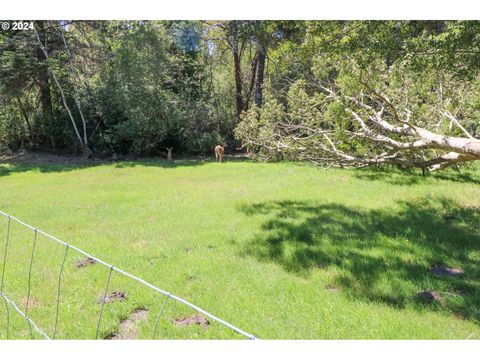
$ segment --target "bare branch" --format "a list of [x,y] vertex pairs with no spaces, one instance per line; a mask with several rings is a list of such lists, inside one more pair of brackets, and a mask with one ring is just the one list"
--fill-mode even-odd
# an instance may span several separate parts
[[[427,125],[433,123],[419,118],[414,121],[409,101],[405,102],[405,109],[401,111],[387,96],[372,88],[362,77],[361,82],[365,89],[356,96],[343,94],[334,84],[330,88],[319,81],[311,83],[325,95],[315,106],[326,106],[330,103],[335,102],[342,105],[345,111],[352,116],[351,123],[345,122],[340,128],[337,122],[326,116],[322,119],[311,119],[300,123],[286,111],[282,122],[271,122],[265,128],[264,122],[248,124],[255,130],[249,135],[244,135],[248,144],[264,150],[281,152],[296,159],[307,160],[321,166],[356,167],[391,164],[406,167],[415,167],[427,171],[436,171],[452,165],[480,159],[480,140],[475,138],[463,127],[451,112],[443,113],[462,130],[466,137],[457,137],[435,132]],[[269,133],[269,127],[275,128],[273,135]],[[449,99],[444,99],[443,105],[448,103]],[[429,112],[428,117],[433,115],[437,112]],[[260,133],[256,127],[263,128]],[[311,102],[304,106],[311,106]]]
[[[68,114],[78,139],[82,147],[85,145],[81,137],[74,119],[66,100],[63,89],[60,84],[56,75],[53,69],[49,68],[51,74],[54,81],[56,85],[59,90],[64,106]],[[40,36],[36,28],[34,26],[34,30],[36,34],[38,44],[40,48],[44,54],[46,60],[48,61],[49,57],[48,52],[45,45],[41,41]]]
[[455,117],[455,116],[448,111],[445,111],[444,114],[446,116],[462,130],[467,137],[473,140],[475,140],[475,138],[463,127]]
[[[86,147],[88,144],[88,139],[87,134],[86,123],[80,103],[78,91],[74,84],[74,100],[80,115],[82,121],[83,129],[83,142]],[[78,77],[76,75],[72,59],[72,55],[68,46],[62,25],[59,22],[59,26],[61,34],[65,49],[67,53],[71,73],[73,78],[78,80]]]

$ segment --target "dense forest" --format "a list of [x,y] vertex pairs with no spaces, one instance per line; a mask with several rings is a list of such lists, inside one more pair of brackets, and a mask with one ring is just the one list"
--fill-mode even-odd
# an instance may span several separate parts
[[391,164],[431,171],[480,158],[480,96],[478,71],[480,67],[480,23],[472,21],[34,21],[32,27],[23,31],[1,30],[0,35],[0,153],[22,150],[80,154],[103,157],[124,155],[164,156],[166,147],[173,147],[176,155],[211,155],[216,144],[227,145],[227,152],[248,151],[255,157],[268,160],[287,159],[306,160],[329,166],[361,166]]

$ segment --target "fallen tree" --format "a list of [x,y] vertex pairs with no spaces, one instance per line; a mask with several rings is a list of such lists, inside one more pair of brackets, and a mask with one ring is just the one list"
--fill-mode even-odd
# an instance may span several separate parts
[[[438,81],[425,93],[414,92],[418,80],[408,79],[392,91],[390,80],[384,77],[380,80],[370,81],[360,69],[355,73],[354,85],[350,82],[347,88],[335,82],[318,81],[293,83],[283,104],[271,96],[264,109],[253,109],[244,115],[236,133],[246,147],[254,150],[258,157],[266,159],[282,158],[312,161],[317,164],[326,166],[353,167],[393,164],[405,167],[421,168],[424,173],[480,159],[480,139],[466,127],[477,130],[480,122],[472,118],[465,127],[458,116],[475,116],[469,103],[477,94],[473,84],[461,87],[451,79]],[[461,91],[470,92],[472,96],[461,95]],[[375,85],[386,91],[378,90]],[[390,92],[393,98],[385,93]]]

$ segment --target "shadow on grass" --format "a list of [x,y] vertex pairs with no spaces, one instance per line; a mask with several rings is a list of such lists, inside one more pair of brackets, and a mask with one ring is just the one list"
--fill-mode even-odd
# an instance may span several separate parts
[[356,170],[354,176],[359,179],[373,181],[381,181],[396,185],[414,185],[428,182],[433,179],[463,183],[480,184],[480,173],[477,168],[471,166],[471,167],[458,170],[448,169],[423,176],[420,170],[416,169],[400,169],[392,167],[378,168],[371,167]]
[[[150,167],[173,168],[199,166],[214,161],[214,158],[200,158],[196,159],[188,158],[175,159],[172,161],[168,161],[162,158],[150,158],[128,159],[115,161],[96,159],[90,160],[79,157],[69,157],[50,155],[27,156],[29,157],[0,160],[0,177],[29,171],[37,171],[42,173],[63,172],[105,165],[111,165],[117,168],[126,168],[138,166]],[[224,162],[243,162],[249,160],[236,157],[226,157]]]
[[[480,214],[478,208],[464,208],[448,198],[424,198],[414,202],[400,202],[395,209],[367,210],[352,208],[339,204],[320,204],[309,202],[283,201],[260,203],[242,207],[241,211],[250,216],[262,216],[265,220],[261,231],[243,248],[243,253],[261,261],[278,263],[285,271],[307,277],[314,269],[323,269],[332,283],[348,296],[361,300],[381,302],[400,308],[411,306],[418,308],[426,306],[432,310],[449,311],[463,318],[480,321],[480,270],[478,266],[480,259],[480,233],[478,229]],[[437,277],[428,270],[433,263],[451,267],[460,267],[466,272],[460,277]],[[439,304],[423,304],[416,293],[422,290],[431,290],[439,292],[442,298]]]

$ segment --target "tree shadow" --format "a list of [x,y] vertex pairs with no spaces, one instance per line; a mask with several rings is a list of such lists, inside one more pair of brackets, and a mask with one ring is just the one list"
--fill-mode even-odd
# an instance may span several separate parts
[[[247,216],[260,216],[265,219],[260,232],[246,245],[242,252],[261,261],[278,263],[285,271],[308,277],[313,269],[322,269],[333,287],[356,299],[381,302],[398,308],[411,307],[450,312],[463,318],[480,321],[480,270],[477,265],[480,260],[480,232],[478,228],[480,213],[479,208],[466,208],[447,198],[422,198],[413,202],[399,202],[397,207],[378,210],[368,210],[352,208],[337,203],[325,204],[297,201],[278,201],[259,203],[240,208]],[[463,275],[455,277],[434,275],[429,269],[434,264],[461,268],[465,271]],[[437,291],[442,297],[440,303],[426,303],[416,293],[423,290]]]
[[[111,165],[117,168],[126,168],[139,166],[148,167],[153,167],[170,168],[200,166],[206,163],[214,161],[214,158],[203,158],[199,159],[185,158],[179,158],[172,161],[168,161],[163,158],[151,157],[153,158],[125,158],[117,160],[105,159],[86,159],[81,157],[67,156],[61,156],[45,154],[31,154],[27,156],[17,157],[0,160],[0,177],[7,176],[12,174],[30,171],[37,171],[43,173],[64,172],[106,165]],[[243,161],[240,159],[229,159],[229,161]]]
[[356,169],[354,176],[359,179],[371,181],[380,181],[396,185],[413,185],[425,183],[433,179],[463,183],[480,184],[480,173],[471,167],[458,170],[448,169],[423,176],[419,169],[401,169],[393,167],[378,168],[368,167],[369,168]]

